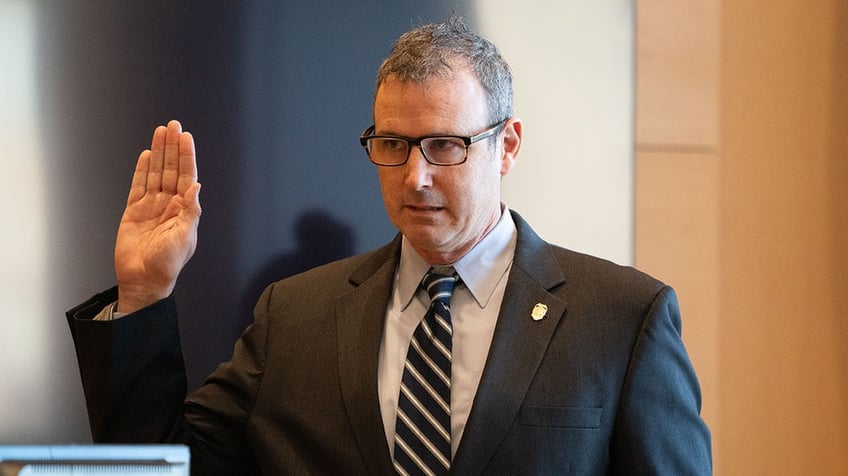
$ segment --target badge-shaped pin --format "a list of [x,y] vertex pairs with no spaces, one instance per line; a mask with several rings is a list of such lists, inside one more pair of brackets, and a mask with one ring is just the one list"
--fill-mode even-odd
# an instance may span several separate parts
[[532,320],[538,321],[544,318],[546,314],[548,309],[547,305],[541,303],[537,303],[534,307],[531,313]]

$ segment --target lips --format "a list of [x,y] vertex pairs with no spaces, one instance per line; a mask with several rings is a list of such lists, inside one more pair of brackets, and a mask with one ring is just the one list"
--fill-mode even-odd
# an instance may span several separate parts
[[442,211],[446,208],[440,204],[444,201],[438,196],[430,191],[418,191],[415,193],[410,193],[401,200],[404,208],[414,213],[422,213],[422,214]]
[[439,220],[442,216],[445,209],[441,207],[419,204],[407,205],[404,208],[407,218],[417,223],[423,223],[432,224]]

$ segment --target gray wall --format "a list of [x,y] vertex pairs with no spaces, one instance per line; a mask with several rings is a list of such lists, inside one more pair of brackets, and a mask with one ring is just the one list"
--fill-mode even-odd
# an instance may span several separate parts
[[632,264],[634,252],[634,177],[635,3],[631,0],[533,0],[525,5],[529,8],[512,9],[513,2],[506,0],[476,0],[475,18],[478,28],[498,45],[514,71],[515,109],[524,124],[524,142],[519,160],[503,185],[503,198],[509,206],[521,212],[539,234],[549,241],[623,264]]

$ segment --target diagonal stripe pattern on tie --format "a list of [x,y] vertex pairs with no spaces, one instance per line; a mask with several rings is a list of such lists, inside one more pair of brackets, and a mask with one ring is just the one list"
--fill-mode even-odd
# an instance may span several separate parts
[[433,475],[446,474],[450,466],[451,454],[450,388],[451,376],[452,329],[449,302],[455,285],[458,279],[456,275],[442,274],[431,271],[424,278],[421,284],[428,292],[430,299],[429,309],[415,330],[409,347],[403,373],[399,398],[394,451],[394,467],[400,475]]

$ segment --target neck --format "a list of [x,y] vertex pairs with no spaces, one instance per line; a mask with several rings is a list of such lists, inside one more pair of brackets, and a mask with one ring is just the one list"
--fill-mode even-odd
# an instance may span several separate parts
[[434,247],[421,246],[409,239],[409,241],[416,253],[428,263],[432,266],[449,266],[454,264],[464,256],[487,236],[496,226],[499,222],[502,216],[504,208],[502,203],[497,212],[491,218],[480,234],[460,246],[449,249]]

